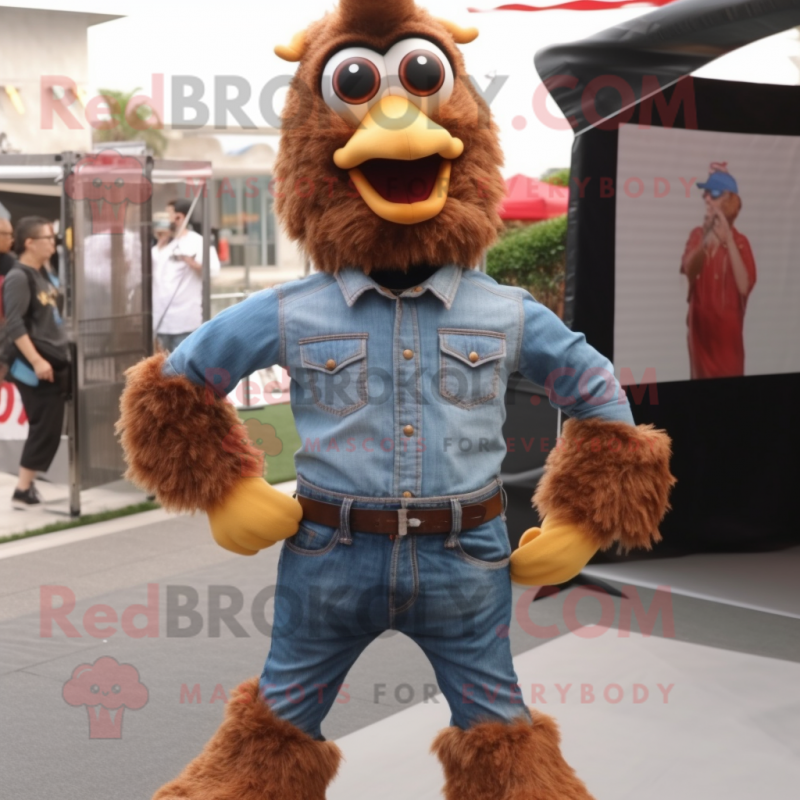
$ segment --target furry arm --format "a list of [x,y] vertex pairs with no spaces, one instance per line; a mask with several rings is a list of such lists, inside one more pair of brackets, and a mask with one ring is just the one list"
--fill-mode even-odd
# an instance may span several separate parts
[[260,477],[263,473],[263,453],[252,445],[234,407],[210,387],[195,384],[183,375],[167,376],[162,372],[166,356],[158,353],[126,371],[127,384],[121,399],[121,415],[117,427],[128,465],[127,478],[158,498],[165,508],[175,511],[207,510],[219,506],[243,477]]
[[671,441],[666,432],[651,425],[632,426],[626,423],[595,418],[581,419],[571,418],[565,422],[561,440],[548,457],[544,474],[533,496],[533,502],[542,518],[550,513],[571,521],[582,529],[600,549],[608,549],[616,542],[624,552],[637,548],[649,549],[662,538],[657,527],[669,508],[669,493],[676,480],[670,472]]

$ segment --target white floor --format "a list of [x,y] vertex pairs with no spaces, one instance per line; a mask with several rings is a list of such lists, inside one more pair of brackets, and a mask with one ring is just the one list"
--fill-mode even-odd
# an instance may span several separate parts
[[[0,472],[0,538],[41,528],[56,523],[68,522],[70,518],[69,497],[69,486],[51,483],[43,480],[37,480],[36,485],[44,500],[44,504],[39,508],[19,510],[13,507],[12,497],[17,481],[17,476]],[[115,510],[145,502],[147,496],[125,481],[121,481],[81,492],[81,515],[90,515]]]
[[[598,800],[749,800],[768,797],[783,800],[798,796],[800,777],[800,668],[798,664],[636,634],[621,639],[617,631],[594,628],[563,637],[518,657],[515,662],[526,701],[530,702],[533,683],[543,686],[538,695],[548,702],[536,706],[557,718],[562,729],[564,754]],[[448,724],[449,714],[440,696],[438,704],[419,704],[338,741],[347,759],[328,795],[329,800],[350,800],[354,797],[368,797],[372,800],[439,800],[443,780],[438,763],[427,751],[437,731]],[[646,688],[648,695],[645,702],[633,703],[634,683]],[[587,631],[601,635],[587,640],[579,634]],[[610,704],[603,693],[614,701],[622,690],[622,701]],[[590,686],[595,702],[589,702],[590,693],[581,686]],[[658,683],[668,691],[666,703]],[[566,694],[563,704],[557,684]],[[645,690],[637,689],[640,701]]]
[[704,554],[675,558],[592,566],[585,569],[583,574],[609,580],[650,588],[667,586],[675,593],[697,598],[800,619],[800,546],[775,552],[731,554]]
[[[69,487],[41,480],[36,481],[36,487],[44,499],[44,504],[37,508],[20,510],[13,507],[11,500],[18,477],[0,472],[0,538],[30,531],[60,522],[69,522]],[[97,514],[143,503],[147,498],[144,493],[139,491],[125,481],[118,481],[107,486],[101,486],[81,492],[81,515]]]
[[[0,559],[26,554],[137,528],[176,516],[161,509],[157,509],[128,516],[35,537],[8,542],[0,542]],[[61,498],[67,487],[37,482],[45,501],[45,508],[23,511],[16,510],[0,495],[0,538],[26,530],[32,530],[57,522],[67,521],[68,517],[52,511],[51,498]],[[120,491],[112,485],[82,492],[83,514],[90,514],[124,507],[144,501],[145,495],[134,490]],[[291,495],[296,490],[296,480],[273,485],[277,489]],[[0,493],[5,491],[4,487],[10,481],[12,493],[16,478],[0,473]]]

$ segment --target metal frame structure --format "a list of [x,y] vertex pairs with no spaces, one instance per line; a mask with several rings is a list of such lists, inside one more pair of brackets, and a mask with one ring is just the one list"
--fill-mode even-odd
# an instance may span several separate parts
[[[72,362],[72,395],[67,406],[70,516],[80,516],[80,490],[121,479],[125,469],[122,452],[113,430],[124,380],[122,375],[126,367],[153,352],[152,287],[152,191],[138,203],[135,213],[127,207],[123,213],[123,227],[131,218],[135,227],[115,239],[110,234],[107,244],[108,285],[103,287],[108,304],[97,303],[97,284],[88,280],[87,267],[97,273],[96,254],[87,256],[87,242],[94,235],[92,219],[81,205],[84,201],[71,197],[67,189],[69,179],[83,159],[98,155],[68,152],[49,155],[0,155],[0,183],[60,186],[59,278],[65,294],[65,322],[68,328]],[[207,188],[212,176],[211,163],[154,160],[150,155],[123,156],[139,160],[142,170],[141,180],[151,185],[162,183],[191,185],[200,195],[203,241],[203,321],[211,318],[210,286],[211,204]],[[126,245],[136,254],[139,263],[131,265],[137,285],[131,289],[129,275],[121,274],[119,259]]]

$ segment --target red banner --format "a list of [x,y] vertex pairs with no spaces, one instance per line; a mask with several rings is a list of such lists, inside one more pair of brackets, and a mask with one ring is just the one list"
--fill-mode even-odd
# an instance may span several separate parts
[[676,0],[611,0],[607,3],[602,0],[572,0],[568,2],[547,6],[533,6],[525,4],[506,4],[493,9],[485,9],[469,8],[470,13],[483,13],[491,11],[537,11],[560,10],[589,11],[609,10],[618,9],[633,5],[665,6]]

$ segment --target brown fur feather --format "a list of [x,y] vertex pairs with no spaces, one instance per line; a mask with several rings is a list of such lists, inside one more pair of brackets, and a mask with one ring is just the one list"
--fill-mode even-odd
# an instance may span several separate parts
[[556,723],[549,717],[531,709],[533,724],[522,718],[513,723],[493,722],[481,723],[465,731],[455,727],[447,728],[439,734],[431,748],[441,761],[446,780],[444,793],[446,800],[594,800],[560,753],[560,737]]
[[[276,163],[276,210],[290,238],[297,240],[319,270],[334,273],[347,266],[360,267],[366,273],[380,269],[404,270],[415,264],[476,266],[503,226],[497,209],[506,190],[499,170],[503,160],[496,127],[488,108],[470,83],[461,53],[446,28],[422,9],[415,8],[411,17],[384,33],[382,27],[365,23],[369,29],[352,30],[341,11],[330,14],[307,28],[307,48],[287,97],[280,148]],[[425,36],[438,42],[455,67],[455,88],[451,99],[430,117],[465,144],[464,154],[453,162],[449,195],[442,212],[431,220],[411,226],[391,223],[375,215],[350,184],[349,173],[334,166],[333,153],[347,143],[356,130],[325,104],[318,87],[326,61],[335,50],[355,42],[381,50],[402,37]]]
[[142,361],[126,372],[127,383],[120,402],[121,414],[117,428],[128,466],[126,477],[149,493],[155,494],[166,509],[177,511],[209,510],[222,502],[236,482],[242,477],[261,473],[263,454],[250,444],[247,432],[233,406],[204,387],[196,385],[183,376],[165,377],[161,371],[167,355],[161,353]]
[[594,419],[570,419],[565,423],[560,444],[550,452],[544,472],[532,499],[541,517],[551,512],[557,512],[588,528],[601,549],[607,549],[616,541],[624,552],[634,548],[651,549],[653,544],[661,540],[658,525],[670,507],[668,497],[676,479],[670,474],[671,441],[666,432],[651,425],[630,426],[626,423]]
[[324,800],[327,785],[336,776],[342,753],[334,743],[316,741],[291,724],[275,716],[259,694],[258,679],[254,678],[243,683],[232,692],[226,707],[225,720],[199,756],[184,769],[180,776],[163,787],[154,795],[153,800]]
[[364,32],[368,34],[389,34],[410,17],[414,15],[415,5],[413,0],[340,0],[338,11],[342,26],[353,32]]

